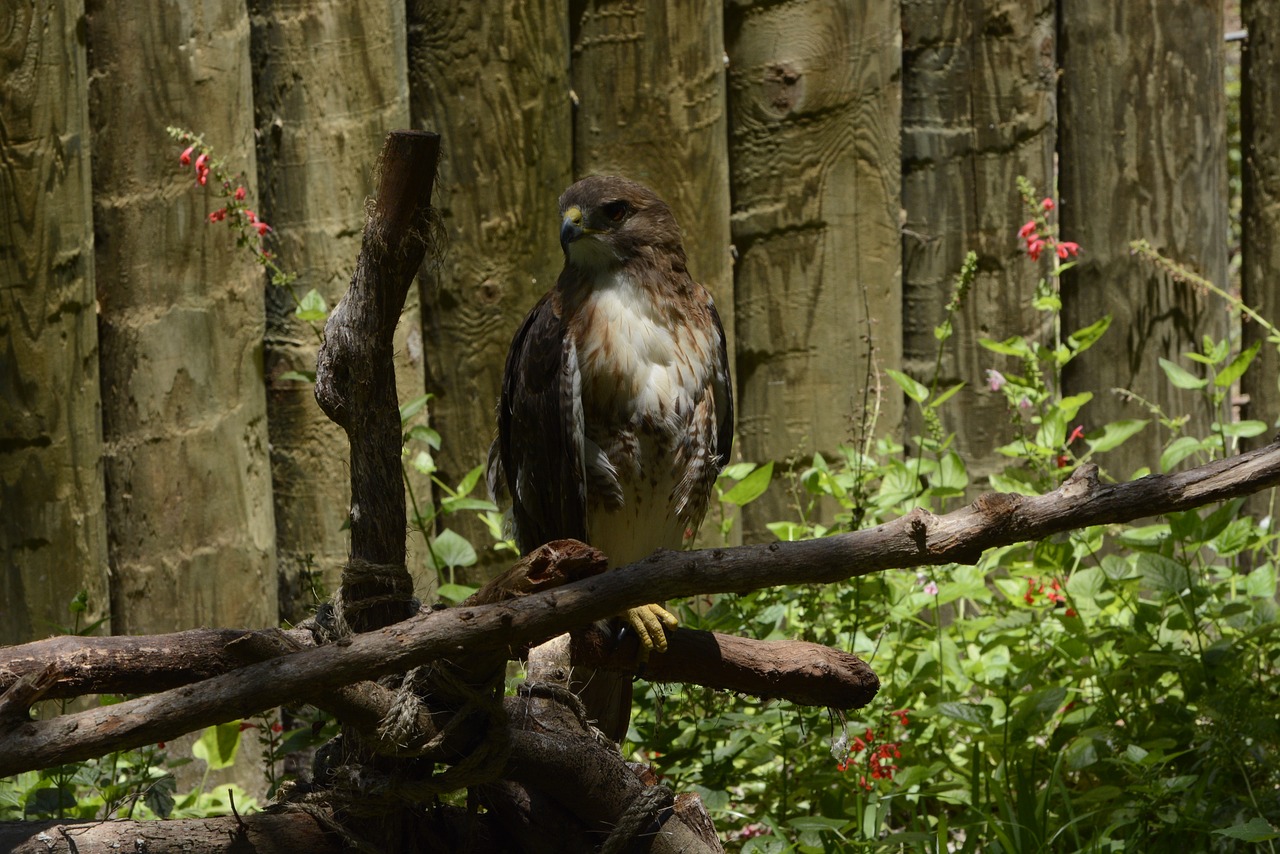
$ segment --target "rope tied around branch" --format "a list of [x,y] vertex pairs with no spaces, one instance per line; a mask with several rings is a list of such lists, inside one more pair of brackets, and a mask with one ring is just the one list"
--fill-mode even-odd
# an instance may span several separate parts
[[674,793],[664,785],[655,785],[643,789],[631,802],[600,849],[601,854],[619,854],[630,849],[632,843],[644,833],[654,824],[659,825],[649,832],[657,832],[661,824],[660,818],[663,812],[670,811],[674,804]]
[[[359,622],[360,615],[367,611],[393,604],[403,605],[407,614],[416,612],[419,604],[413,596],[413,581],[403,564],[377,564],[358,558],[351,558],[344,566],[339,590],[333,597],[336,627],[346,630],[341,636],[351,635],[351,624]],[[359,589],[363,593],[358,601],[349,601],[343,594],[343,590]],[[384,592],[372,594],[364,593],[370,588],[379,589]]]

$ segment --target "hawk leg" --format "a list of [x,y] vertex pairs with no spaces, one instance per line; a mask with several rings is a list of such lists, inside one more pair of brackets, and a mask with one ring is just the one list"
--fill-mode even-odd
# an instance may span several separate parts
[[677,627],[678,619],[658,603],[630,609],[623,614],[624,621],[637,633],[640,643],[640,661],[647,660],[651,651],[665,652],[668,646],[664,627]]

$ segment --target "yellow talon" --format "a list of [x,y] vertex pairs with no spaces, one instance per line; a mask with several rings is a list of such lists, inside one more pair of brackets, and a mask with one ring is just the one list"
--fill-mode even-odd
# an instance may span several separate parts
[[640,660],[646,660],[654,649],[661,653],[666,652],[668,646],[664,627],[677,627],[678,619],[659,604],[653,604],[627,610],[623,617],[636,632],[640,641]]

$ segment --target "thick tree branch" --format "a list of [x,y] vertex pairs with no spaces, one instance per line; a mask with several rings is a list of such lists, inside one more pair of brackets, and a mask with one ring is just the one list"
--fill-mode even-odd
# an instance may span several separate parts
[[431,231],[431,198],[440,146],[438,134],[418,131],[394,131],[386,137],[380,161],[377,195],[369,209],[362,246],[349,289],[326,323],[325,339],[318,354],[315,395],[323,411],[346,431],[349,439],[352,484],[350,561],[343,577],[342,595],[351,627],[357,632],[397,622],[411,615],[412,581],[405,567],[405,502],[401,468],[401,429],[393,360],[393,335],[411,283],[429,248]]
[[956,512],[939,518],[921,510],[879,527],[818,540],[689,552],[661,552],[642,562],[542,593],[502,603],[445,610],[330,645],[250,666],[194,686],[46,721],[23,723],[0,735],[0,776],[101,755],[114,749],[157,741],[284,703],[320,695],[342,685],[408,669],[441,658],[464,656],[483,650],[505,650],[540,641],[648,601],[717,592],[741,592],[781,584],[826,583],[890,568],[976,561],[983,549],[1047,536],[1076,527],[1131,520],[1246,494],[1280,483],[1280,444],[1273,445],[1182,473],[1115,485],[1097,484],[1093,467],[1085,466],[1058,489],[1041,497],[989,495]]

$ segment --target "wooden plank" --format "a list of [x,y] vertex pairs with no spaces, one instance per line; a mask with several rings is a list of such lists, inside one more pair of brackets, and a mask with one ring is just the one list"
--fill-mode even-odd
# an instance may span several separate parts
[[[496,407],[506,352],[521,320],[541,294],[553,285],[563,262],[558,243],[557,198],[572,178],[572,121],[569,85],[568,0],[546,0],[510,5],[500,13],[484,4],[434,1],[409,5],[409,67],[413,127],[441,133],[443,150],[436,195],[450,245],[442,263],[432,269],[423,297],[428,387],[436,396],[431,417],[444,442],[437,458],[440,479],[454,485],[470,469],[484,462],[496,430]],[[458,514],[442,521],[476,543],[481,562],[474,575],[477,579],[509,563],[483,547],[492,540],[482,526]]]
[[208,625],[259,627],[277,623],[277,586],[261,350],[263,333],[263,279],[259,266],[236,245],[230,229],[209,226],[206,215],[222,205],[212,193],[195,189],[192,171],[178,168],[178,149],[165,132],[166,124],[185,125],[200,132],[229,163],[245,164],[251,191],[255,175],[248,18],[243,2],[223,0],[121,4],[92,0],[87,5],[94,163],[93,178],[107,492],[114,631],[137,634]]
[[[373,191],[373,174],[386,131],[410,126],[404,5],[361,0],[250,0],[261,213],[275,229],[275,248],[281,268],[299,273],[294,289],[299,297],[314,287],[332,308],[346,291],[360,249],[366,199]],[[346,464],[347,438],[317,407],[311,384],[279,378],[287,371],[314,371],[319,340],[312,326],[295,318],[293,297],[283,288],[268,286],[265,355],[276,533],[282,592],[282,618],[295,622],[306,616],[306,606],[314,602],[307,573],[320,572],[326,591],[336,591],[348,548],[347,519],[351,488]],[[398,396],[403,402],[423,393],[422,337],[416,288],[399,327],[396,347]],[[410,537],[409,567],[420,595],[428,596],[435,579],[425,568],[421,538]],[[430,497],[430,480],[414,472],[414,494]]]
[[[864,418],[876,410],[875,434],[896,431],[902,414],[901,394],[888,394],[875,401],[876,371],[901,362],[900,131],[900,42],[898,5],[867,1],[795,0],[782,3],[731,3],[726,9],[726,46],[729,57],[730,163],[733,205],[732,232],[738,256],[735,283],[739,412],[738,431],[745,460],[806,460],[815,449],[830,455],[840,443],[858,439]],[[764,522],[795,517],[782,489],[747,507],[746,533],[762,536]]]
[[718,306],[732,348],[733,297],[726,108],[726,80],[722,4],[683,4],[672,0],[594,0],[583,7],[573,25],[572,68],[573,90],[577,97],[574,124],[574,173],[578,177],[594,174],[620,174],[648,185],[670,204],[683,230],[691,274],[709,289]]
[[[1222,307],[1132,256],[1128,241],[1144,237],[1163,253],[1215,282],[1226,282],[1226,155],[1222,60],[1223,12],[1221,0],[1147,0],[1118,4],[1104,0],[1062,0],[1060,25],[1062,80],[1059,120],[1062,233],[1082,246],[1082,262],[1064,281],[1063,334],[1112,315],[1112,329],[1088,352],[1069,366],[1063,379],[1068,392],[1093,391],[1095,397],[1083,414],[1088,430],[1116,419],[1151,417],[1144,406],[1124,401],[1110,389],[1127,388],[1156,404],[1169,416],[1193,415],[1188,432],[1206,436],[1209,420],[1198,394],[1174,389],[1158,365],[1158,357],[1178,360],[1182,351],[1199,349],[1203,334],[1223,337]],[[1114,477],[1127,478],[1142,465],[1154,468],[1170,432],[1153,423],[1119,450],[1098,461]]]
[[90,610],[82,616],[82,625],[109,613],[96,313],[95,309],[87,71],[84,45],[77,33],[84,13],[81,0],[49,5],[21,0],[0,7],[0,342],[0,508],[0,560],[0,646],[41,637],[74,622],[66,606],[79,589],[88,591]]
[[[1022,175],[1047,193],[1052,191],[1056,76],[1053,4],[1045,0],[1029,3],[1011,0],[907,0],[903,4],[903,205],[907,214],[903,238],[903,363],[910,374],[928,385],[937,369],[939,392],[961,381],[967,384],[941,411],[944,432],[956,434],[955,445],[975,480],[1001,469],[1008,461],[993,450],[1013,438],[1004,396],[985,387],[985,370],[1017,368],[977,345],[979,337],[1002,339],[1017,334],[1036,338],[1040,314],[1031,305],[1039,271],[1030,263],[1014,233],[1028,219],[1015,180]],[[940,365],[934,328],[943,321],[956,274],[970,249],[978,254],[978,275],[954,323],[954,337],[943,346]],[[921,434],[924,426],[915,406],[908,407],[908,436]]]
[[[1244,302],[1273,324],[1280,324],[1280,184],[1280,131],[1275,122],[1280,112],[1280,7],[1271,0],[1244,0],[1241,11],[1248,36],[1243,52],[1241,117],[1242,121],[1243,192],[1242,226],[1243,230],[1241,285]],[[1244,323],[1244,346],[1264,341],[1256,361],[1242,380],[1242,389],[1250,399],[1242,408],[1242,417],[1263,420],[1273,429],[1280,425],[1280,358],[1275,345],[1266,343],[1267,332],[1256,323]],[[1254,443],[1264,443],[1270,434],[1259,437]]]

